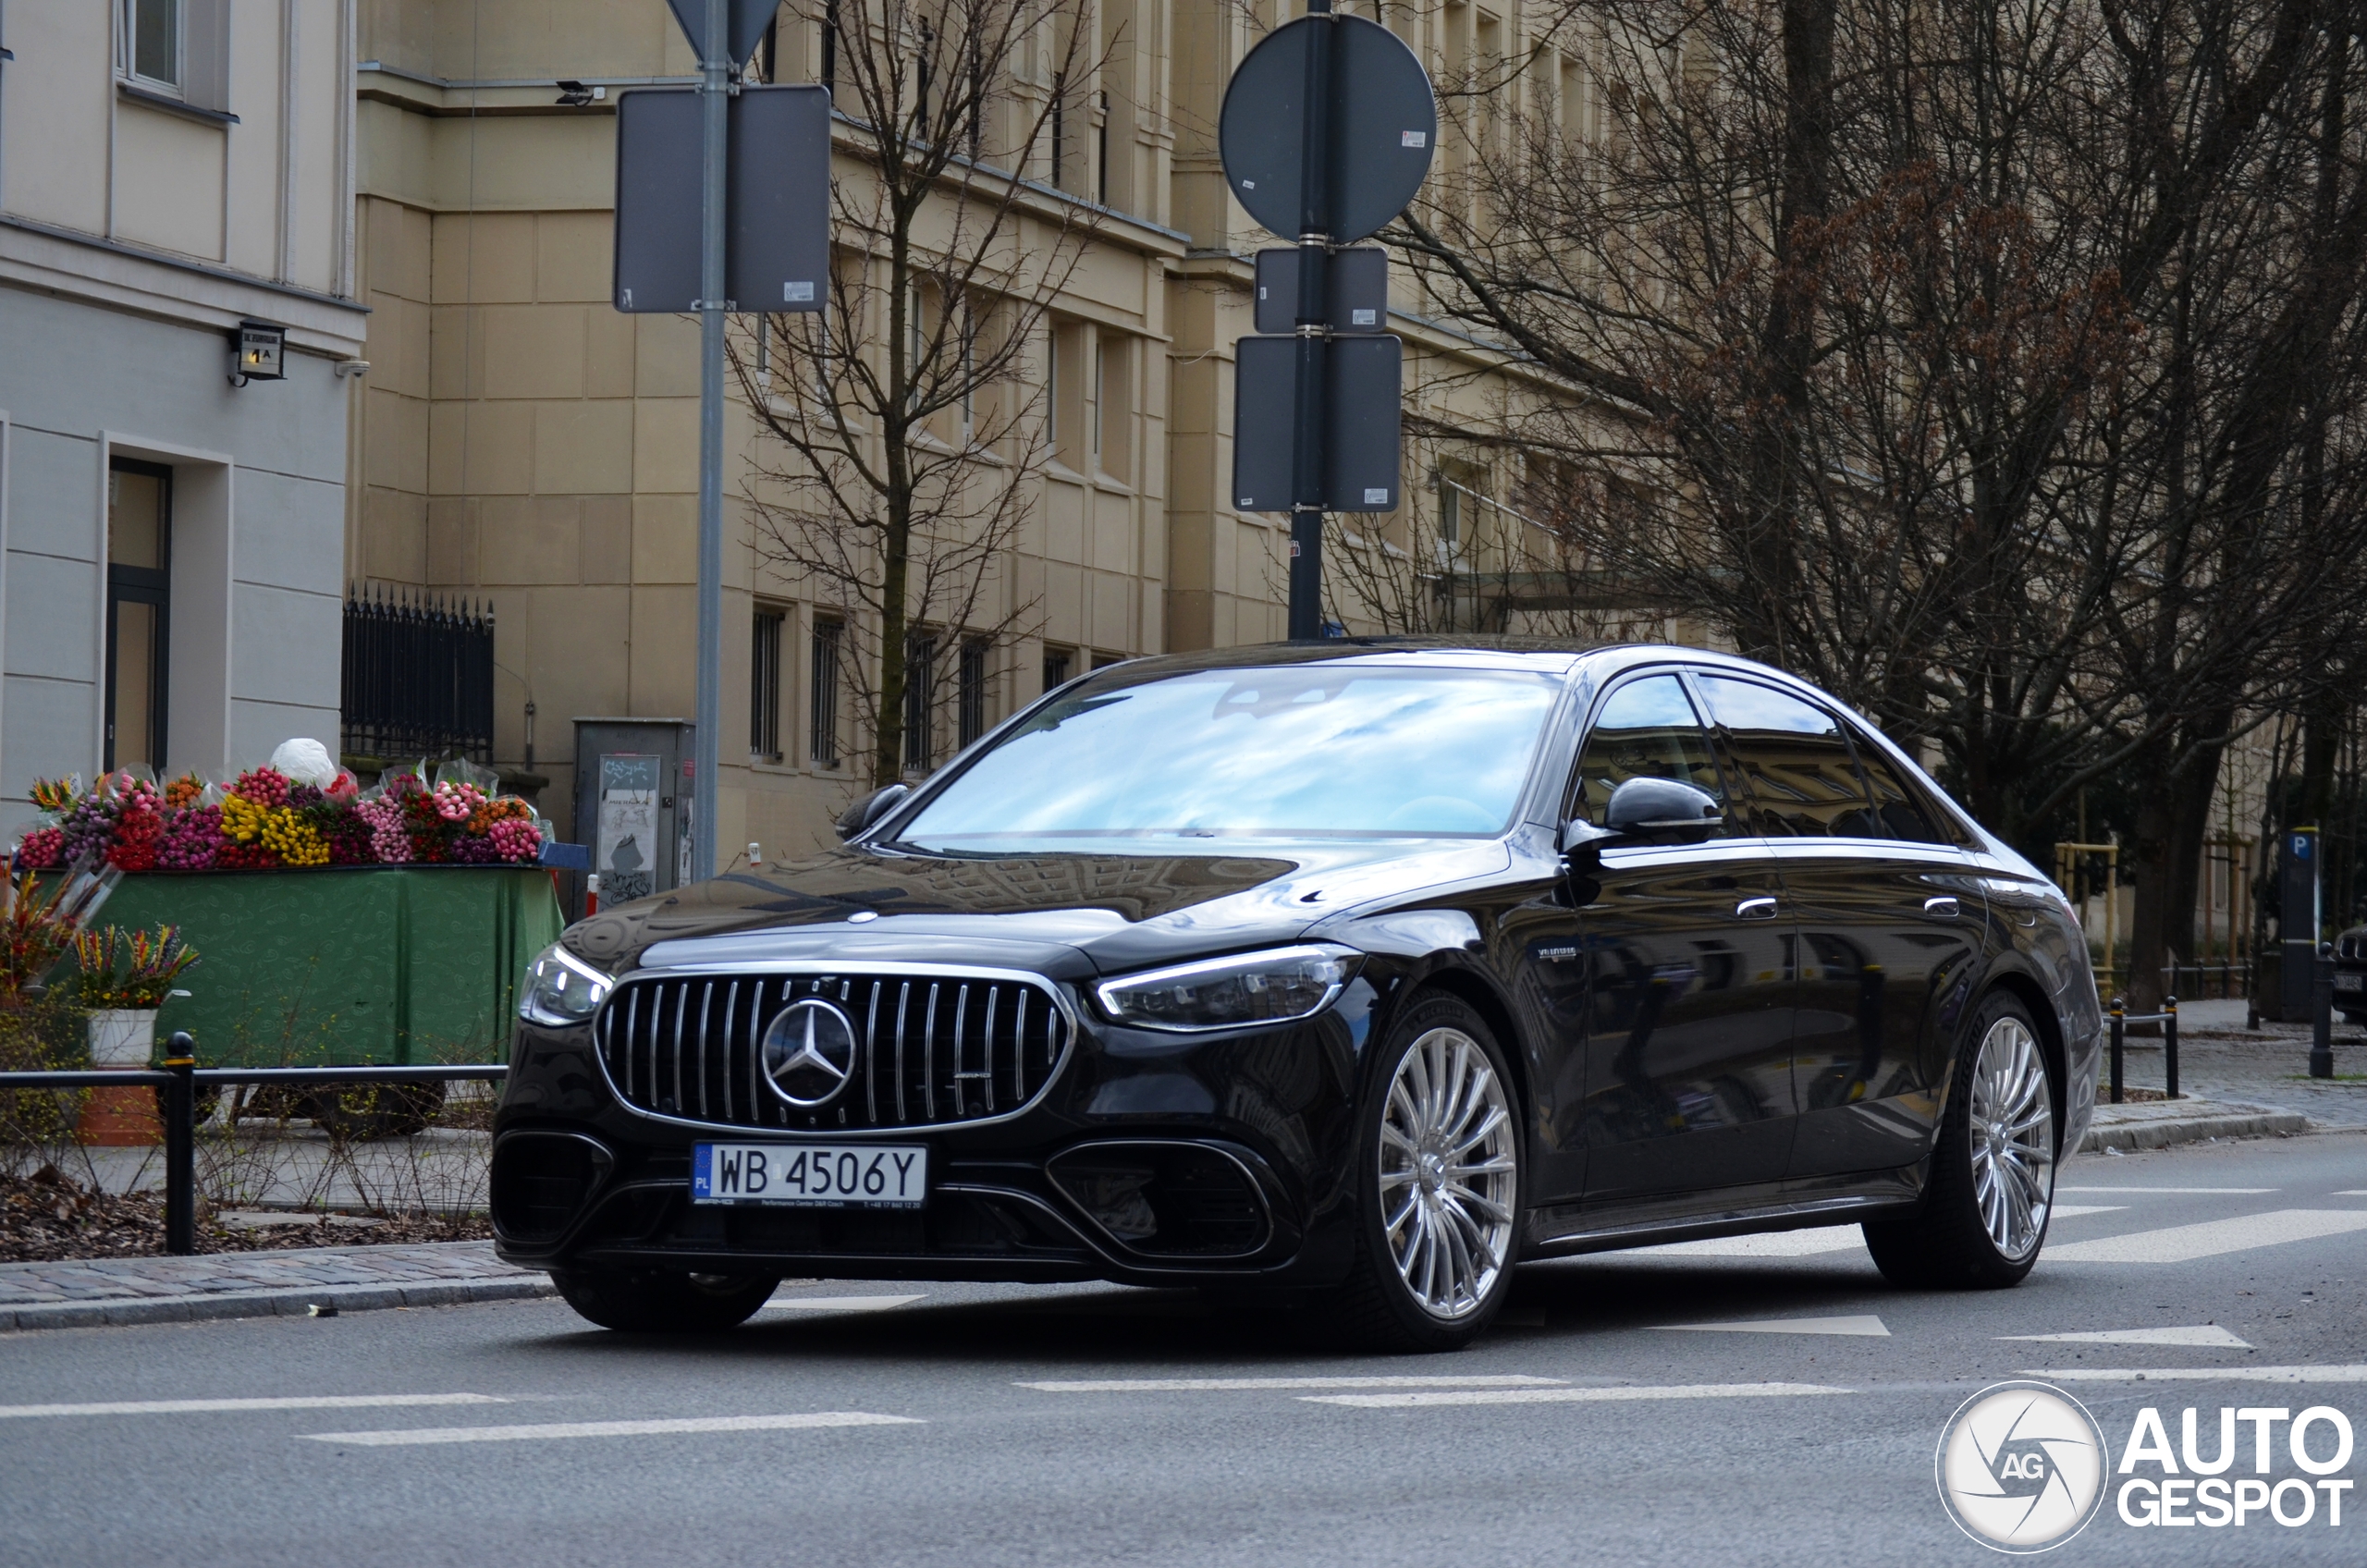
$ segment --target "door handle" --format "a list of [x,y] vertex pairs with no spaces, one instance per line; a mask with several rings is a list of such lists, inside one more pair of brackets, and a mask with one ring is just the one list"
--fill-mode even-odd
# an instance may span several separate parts
[[1735,914],[1738,918],[1749,920],[1765,920],[1774,918],[1777,913],[1777,900],[1772,896],[1756,896],[1740,900],[1735,908]]
[[1922,905],[1924,913],[1936,918],[1951,920],[1958,918],[1960,913],[1959,900],[1954,896],[1942,895],[1927,898]]

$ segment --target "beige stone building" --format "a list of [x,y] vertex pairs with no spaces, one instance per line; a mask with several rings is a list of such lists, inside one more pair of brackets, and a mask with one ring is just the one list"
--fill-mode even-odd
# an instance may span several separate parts
[[[289,735],[337,736],[350,407],[367,326],[353,289],[351,7],[321,0],[9,0],[0,6],[0,846],[31,817],[31,782],[120,766],[219,772],[264,758]],[[271,354],[232,374],[241,331]]]
[[[534,769],[553,779],[544,803],[570,832],[575,717],[692,713],[698,343],[689,317],[620,314],[609,306],[616,95],[636,85],[691,80],[695,65],[663,0],[574,0],[558,11],[538,0],[362,0],[357,71],[356,293],[372,310],[345,547],[353,581],[488,597],[497,617],[497,761],[523,766],[533,707]],[[1038,368],[1062,429],[991,607],[1021,629],[962,669],[960,693],[942,693],[933,760],[1064,675],[1130,655],[1270,640],[1283,634],[1285,519],[1231,509],[1233,344],[1250,325],[1251,255],[1269,237],[1230,198],[1213,130],[1233,67],[1289,9],[1204,0],[1098,0],[1092,79],[1071,92],[1065,156],[1041,145],[1022,172],[1042,200],[1088,210],[1096,234],[1056,303]],[[729,434],[720,845],[802,853],[860,787],[830,727],[851,722],[814,678],[839,610],[765,565],[743,493],[759,437],[736,390]],[[1484,430],[1504,398],[1537,394],[1479,370],[1465,339],[1428,325],[1403,294],[1395,300],[1423,440],[1409,445],[1406,513],[1357,522],[1343,535],[1418,570],[1440,534],[1476,528],[1506,479],[1486,444],[1454,454],[1456,425]],[[1386,14],[1438,74],[1525,51],[1515,14],[1457,4]],[[826,66],[815,6],[783,5],[767,56],[776,80],[817,80]],[[841,126],[838,178],[863,178],[856,133]],[[599,95],[577,105],[558,102],[560,80]]]

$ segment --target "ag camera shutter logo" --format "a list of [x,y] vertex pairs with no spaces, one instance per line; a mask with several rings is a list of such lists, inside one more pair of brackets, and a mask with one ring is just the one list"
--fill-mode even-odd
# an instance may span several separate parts
[[2078,1535],[2099,1511],[2111,1462],[2102,1429],[2082,1404],[2044,1382],[2015,1381],[1988,1388],[1961,1405],[1944,1427],[1935,1454],[1935,1476],[1941,1500],[1950,1518],[1973,1539],[2002,1553],[2030,1554],[2049,1550]]

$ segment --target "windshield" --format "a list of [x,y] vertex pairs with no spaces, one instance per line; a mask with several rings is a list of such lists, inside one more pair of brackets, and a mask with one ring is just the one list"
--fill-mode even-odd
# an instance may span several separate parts
[[1412,668],[1380,669],[1321,665],[1209,671],[1113,689],[1086,689],[1055,702],[965,768],[896,836],[915,846],[985,851],[1043,846],[1040,840],[1165,836],[1393,837],[1492,836],[1507,829],[1559,685],[1540,675]]

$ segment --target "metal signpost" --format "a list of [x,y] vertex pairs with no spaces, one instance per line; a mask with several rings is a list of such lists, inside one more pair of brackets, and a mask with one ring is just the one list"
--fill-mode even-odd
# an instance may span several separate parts
[[1386,318],[1386,263],[1378,250],[1342,252],[1401,214],[1426,177],[1436,141],[1437,113],[1429,78],[1412,51],[1383,26],[1331,10],[1331,0],[1308,0],[1307,15],[1275,31],[1251,51],[1233,76],[1220,114],[1220,149],[1229,185],[1253,219],[1295,244],[1292,251],[1259,252],[1257,330],[1292,336],[1242,338],[1237,349],[1234,498],[1238,509],[1292,512],[1288,635],[1294,641],[1321,636],[1321,527],[1325,511],[1389,511],[1401,503],[1402,341],[1380,330]]
[[[829,94],[823,87],[742,87],[734,77],[758,46],[777,8],[771,0],[668,0],[700,59],[702,81],[696,89],[643,89],[619,96],[614,302],[623,312],[699,312],[702,337],[696,710],[690,773],[693,878],[715,875],[720,717],[724,314],[743,300],[759,312],[819,310],[827,291]],[[693,133],[699,178],[691,180]]]

